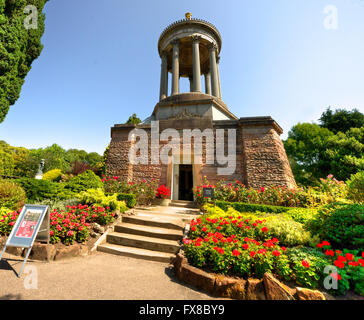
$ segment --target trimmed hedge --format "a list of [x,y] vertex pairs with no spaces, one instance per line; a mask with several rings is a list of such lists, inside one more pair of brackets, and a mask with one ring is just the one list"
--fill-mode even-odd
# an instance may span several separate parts
[[274,206],[270,205],[252,204],[236,202],[220,201],[219,199],[217,202],[216,200],[216,205],[225,211],[227,210],[229,206],[240,212],[254,212],[258,211],[270,213],[279,213],[286,212],[292,209],[292,207]]
[[127,207],[132,208],[136,205],[136,196],[133,194],[118,193],[117,196],[117,200],[120,201],[125,201]]

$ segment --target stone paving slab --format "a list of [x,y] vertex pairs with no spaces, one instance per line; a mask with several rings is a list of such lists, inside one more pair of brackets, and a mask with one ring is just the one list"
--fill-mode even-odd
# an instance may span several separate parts
[[22,260],[18,257],[5,254],[4,258],[12,260],[0,261],[0,300],[12,299],[57,300],[86,300],[90,299],[103,300],[182,300],[190,299],[197,300],[216,299],[206,294],[201,293],[192,288],[180,283],[174,274],[172,266],[165,263],[153,262],[97,252],[89,256],[72,258],[68,260],[55,261],[50,263],[34,261],[28,261],[27,266],[35,266],[38,274],[38,289],[25,289],[24,284],[28,279],[27,268],[19,279],[15,272],[19,272]]

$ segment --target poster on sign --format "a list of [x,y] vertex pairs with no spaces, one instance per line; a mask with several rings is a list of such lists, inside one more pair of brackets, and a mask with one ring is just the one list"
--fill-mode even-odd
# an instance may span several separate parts
[[28,210],[25,214],[19,226],[19,227],[15,236],[18,237],[26,238],[30,238],[34,235],[35,229],[40,217],[41,217],[42,211],[40,210]]

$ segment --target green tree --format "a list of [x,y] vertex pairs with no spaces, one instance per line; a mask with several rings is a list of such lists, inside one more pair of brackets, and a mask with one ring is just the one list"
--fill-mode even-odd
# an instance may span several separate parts
[[142,122],[142,120],[140,118],[139,119],[135,113],[131,115],[127,121],[126,124],[138,124]]
[[[19,97],[22,85],[27,74],[30,71],[32,62],[39,56],[43,48],[40,40],[44,32],[44,23],[45,17],[42,11],[47,0],[0,0],[0,123],[4,120],[8,112],[10,106],[14,104]],[[24,22],[28,15],[24,13],[25,6],[32,5],[36,7],[38,11],[37,28],[25,28]]]
[[338,109],[333,112],[329,107],[321,116],[319,120],[320,122],[320,126],[328,129],[334,133],[342,132],[344,133],[353,128],[360,128],[364,126],[364,114],[358,110],[354,109],[350,111],[343,109]]
[[299,123],[293,127],[289,132],[288,137],[284,144],[287,154],[290,160],[291,166],[297,182],[300,184],[315,184],[321,177],[325,177],[329,174],[333,174],[337,179],[344,180],[348,179],[350,175],[364,169],[364,127],[358,128],[352,128],[345,133],[341,132],[335,134],[326,128],[322,128],[316,124],[308,123]]

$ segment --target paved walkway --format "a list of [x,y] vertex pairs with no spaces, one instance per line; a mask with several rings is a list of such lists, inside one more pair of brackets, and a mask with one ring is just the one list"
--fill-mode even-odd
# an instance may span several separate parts
[[35,266],[38,274],[38,289],[26,289],[24,284],[32,285],[29,280],[31,272],[26,268],[22,276],[18,278],[15,272],[19,272],[22,260],[18,257],[7,254],[3,257],[10,260],[0,262],[0,300],[9,299],[64,299],[85,300],[89,299],[128,300],[181,300],[190,299],[197,300],[214,299],[208,295],[199,292],[179,282],[175,276],[171,265],[161,263],[135,259],[96,252],[90,256],[73,258],[68,260],[54,261],[50,263],[29,260],[26,266]]

